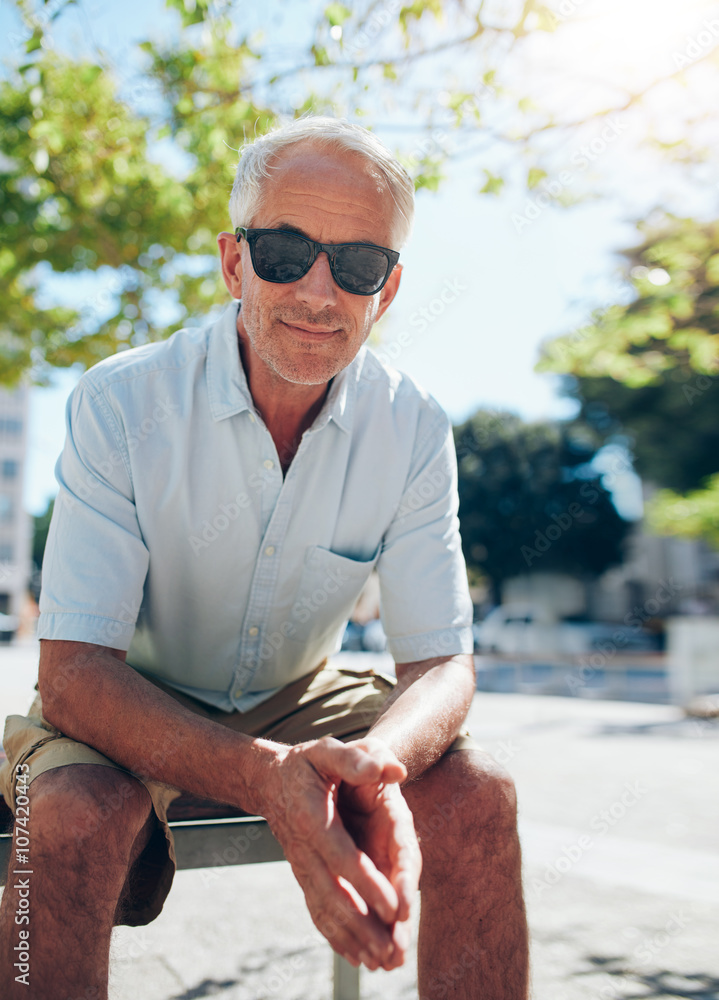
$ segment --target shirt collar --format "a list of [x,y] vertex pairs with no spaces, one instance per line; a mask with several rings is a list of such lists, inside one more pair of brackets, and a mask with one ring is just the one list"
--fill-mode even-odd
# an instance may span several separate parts
[[[210,410],[214,420],[218,421],[247,410],[255,412],[254,405],[239,352],[236,323],[238,303],[234,300],[214,324],[209,335],[207,370],[207,381]],[[334,377],[326,400],[310,431],[319,431],[331,420],[342,430],[350,432],[358,383],[366,349],[362,347],[353,362]]]
[[210,410],[214,420],[218,421],[246,410],[254,410],[253,404],[239,352],[236,322],[238,303],[234,300],[212,327],[209,334],[207,365],[207,381]]

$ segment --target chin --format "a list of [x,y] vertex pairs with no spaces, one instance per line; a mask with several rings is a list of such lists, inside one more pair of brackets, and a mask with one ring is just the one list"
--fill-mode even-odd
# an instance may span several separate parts
[[307,353],[300,352],[294,357],[266,355],[264,359],[266,364],[274,370],[276,374],[289,383],[301,385],[322,385],[327,383],[354,360],[356,353],[343,352],[341,356],[336,353],[330,355],[322,351]]
[[347,365],[320,365],[314,364],[311,365],[283,366],[274,370],[287,382],[300,385],[322,385],[328,382]]

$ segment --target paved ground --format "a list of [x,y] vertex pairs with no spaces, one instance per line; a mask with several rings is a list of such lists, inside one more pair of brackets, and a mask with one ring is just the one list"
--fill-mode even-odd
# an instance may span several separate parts
[[[519,789],[526,892],[533,942],[534,1000],[719,999],[719,799],[716,776],[719,771],[719,724],[686,720],[671,706],[512,694],[477,693],[468,722],[473,735],[509,768]],[[117,930],[113,945],[111,996],[116,1000],[183,1000],[216,996],[231,1000],[322,1000],[331,996],[330,953],[307,917],[300,891],[285,863],[205,872],[179,872],[163,914],[147,928]],[[33,647],[0,648],[0,715],[26,709],[34,677]],[[417,995],[412,966],[392,973],[363,973],[363,997],[371,1000],[409,1000]]]

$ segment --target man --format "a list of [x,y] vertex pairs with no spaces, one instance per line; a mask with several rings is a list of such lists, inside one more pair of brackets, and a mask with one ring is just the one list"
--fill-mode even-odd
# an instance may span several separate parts
[[[362,345],[397,293],[401,273],[397,252],[411,228],[412,183],[388,151],[365,129],[331,119],[310,117],[259,139],[243,151],[230,207],[236,233],[218,237],[224,279],[234,303],[217,323],[104,361],[84,375],[68,406],[68,439],[58,466],[60,490],[46,555],[40,625],[39,698],[27,718],[8,719],[3,792],[11,802],[18,764],[28,767],[33,862],[30,995],[50,1000],[106,995],[110,933],[114,923],[144,924],[159,912],[173,876],[165,810],[179,788],[265,816],[286,852],[315,924],[352,964],[391,970],[405,961],[410,908],[422,867],[419,996],[523,1000],[527,989],[526,937],[513,787],[508,776],[460,730],[474,692],[469,600],[457,529],[454,457],[449,422],[435,403],[405,377],[384,369]],[[372,567],[379,573],[385,626],[398,671],[395,689],[372,672],[337,671],[325,662]],[[3,901],[3,997],[27,996],[12,974],[14,895],[9,885]]]

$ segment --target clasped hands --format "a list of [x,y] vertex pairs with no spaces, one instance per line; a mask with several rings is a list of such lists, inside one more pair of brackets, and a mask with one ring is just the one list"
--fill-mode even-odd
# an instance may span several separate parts
[[312,920],[334,949],[356,967],[361,963],[372,969],[393,969],[404,963],[410,936],[410,908],[419,884],[421,857],[411,813],[398,785],[407,777],[405,767],[382,740],[370,737],[346,743],[330,737],[280,749],[277,765],[272,768],[264,794],[266,807],[263,811],[305,895]]

